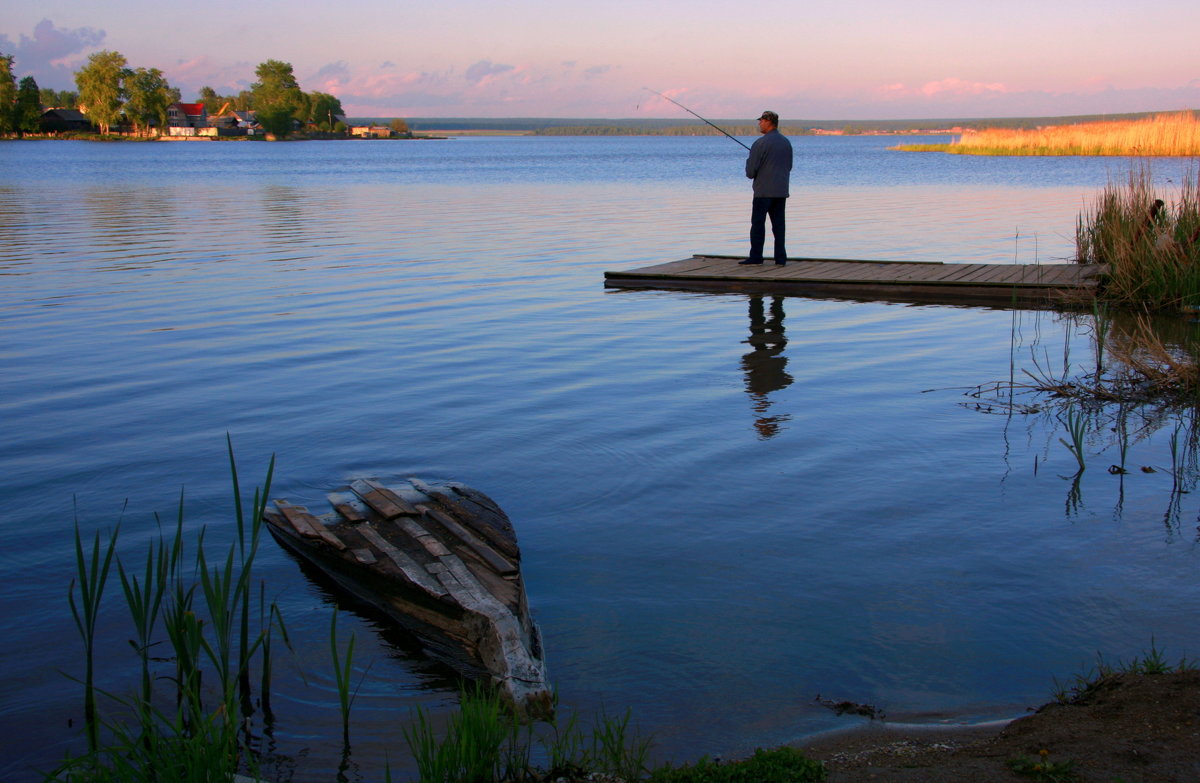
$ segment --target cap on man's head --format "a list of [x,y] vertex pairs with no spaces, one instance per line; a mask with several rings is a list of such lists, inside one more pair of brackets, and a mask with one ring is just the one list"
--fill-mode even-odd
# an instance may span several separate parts
[[767,110],[763,112],[759,119],[761,120],[764,119],[768,121],[773,125],[778,125],[779,119],[778,114],[772,111]]

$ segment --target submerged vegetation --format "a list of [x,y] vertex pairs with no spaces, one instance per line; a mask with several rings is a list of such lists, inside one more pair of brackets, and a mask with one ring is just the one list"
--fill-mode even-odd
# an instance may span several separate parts
[[[966,389],[964,407],[989,414],[1024,418],[1030,425],[1044,430],[1048,437],[1045,452],[1033,460],[1034,476],[1042,464],[1070,465],[1060,477],[1068,482],[1067,515],[1077,514],[1082,505],[1082,481],[1089,466],[1097,462],[1115,479],[1115,513],[1121,516],[1127,475],[1160,474],[1170,479],[1169,485],[1158,484],[1166,494],[1166,508],[1162,518],[1169,539],[1191,536],[1183,522],[1183,499],[1200,485],[1200,341],[1194,321],[1165,315],[1111,311],[1098,304],[1092,313],[1068,313],[1058,316],[1067,320],[1061,359],[1036,342],[1029,349],[1032,367],[1017,368],[1018,337],[1015,310],[1009,378]],[[1130,464],[1130,447],[1157,437],[1168,441],[1163,460]],[[1080,364],[1071,357],[1072,332],[1089,335],[1093,348],[1087,360]]]
[[1112,304],[1155,309],[1200,306],[1200,188],[1195,170],[1189,171],[1167,199],[1160,198],[1148,168],[1143,166],[1132,170],[1125,184],[1111,184],[1103,190],[1089,214],[1080,217],[1076,231],[1077,262],[1107,265],[1102,296]]
[[1193,111],[1172,114],[1162,114],[1143,119],[1051,126],[1033,129],[988,128],[974,133],[966,133],[956,140],[945,144],[922,144],[900,145],[893,148],[904,151],[943,152],[953,154],[1016,156],[1148,156],[1187,157],[1200,155],[1200,122]]
[[987,400],[984,412],[1044,413],[1052,410],[1068,433],[1068,445],[1073,455],[1082,439],[1079,417],[1092,415],[1097,409],[1110,405],[1135,406],[1156,412],[1152,419],[1160,423],[1164,415],[1187,412],[1200,404],[1200,335],[1196,335],[1192,324],[1173,317],[1113,312],[1098,304],[1092,313],[1062,313],[1071,330],[1090,333],[1093,350],[1086,367],[1074,366],[1068,348],[1064,346],[1061,366],[1037,345],[1030,347],[1032,369],[1011,370],[1008,379],[970,388],[968,395],[977,400]]

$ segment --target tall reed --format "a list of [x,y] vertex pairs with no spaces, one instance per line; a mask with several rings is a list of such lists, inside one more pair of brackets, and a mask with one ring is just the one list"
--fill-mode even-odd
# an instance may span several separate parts
[[493,689],[474,687],[461,692],[458,711],[451,715],[441,735],[430,714],[419,706],[413,710],[413,724],[404,728],[404,736],[417,766],[420,783],[493,783],[497,781],[580,779],[602,776],[631,782],[643,779],[648,769],[650,741],[632,730],[629,710],[617,719],[602,714],[589,734],[582,729],[575,714],[562,721],[560,710],[555,710],[553,719],[543,730],[542,744],[550,765],[548,770],[539,770],[531,764],[534,729],[521,723]]
[[1141,166],[1131,170],[1126,183],[1106,185],[1089,214],[1079,216],[1076,231],[1077,262],[1107,265],[1101,296],[1118,305],[1160,308],[1200,305],[1200,185],[1195,171],[1189,171],[1179,184],[1176,196],[1169,202],[1158,196],[1149,167]]
[[351,678],[353,658],[355,643],[355,635],[351,633],[346,649],[344,653],[339,652],[339,647],[337,639],[337,612],[336,607],[331,616],[330,635],[330,644],[334,675],[339,698],[339,704],[343,729],[343,741],[345,746],[349,746],[349,714],[355,695],[351,690]]
[[514,744],[519,738],[519,724],[515,716],[505,709],[499,695],[493,690],[477,687],[461,692],[458,711],[452,715],[441,740],[431,715],[419,706],[413,710],[414,724],[404,728],[403,733],[417,766],[420,783],[488,783],[509,778],[518,771],[504,768],[503,762],[514,755],[505,751],[505,746]]
[[[182,494],[173,537],[151,542],[139,572],[127,567],[118,553],[116,529],[104,545],[97,533],[88,552],[77,526],[75,538],[76,573],[68,599],[85,648],[84,701],[87,753],[65,762],[47,777],[59,780],[185,781],[226,779],[240,768],[253,771],[258,763],[249,746],[238,737],[253,709],[243,686],[255,657],[263,651],[279,610],[273,605],[269,611],[259,610],[259,628],[251,628],[249,606],[253,596],[253,567],[274,461],[272,457],[263,490],[256,492],[248,515],[244,512],[231,448],[230,461],[238,512],[237,539],[212,566],[205,548],[203,527],[196,535],[195,571],[184,573],[185,532]],[[96,685],[94,657],[100,640],[96,633],[107,577],[115,561],[133,630],[131,643],[139,663],[139,682],[128,694]],[[168,675],[154,670],[160,661],[172,667]],[[150,657],[151,648],[165,643],[167,648]],[[170,683],[170,693],[158,692],[162,682]],[[96,697],[106,696],[104,711]],[[114,643],[124,647],[124,633]],[[264,683],[270,665],[263,663]]]
[[1071,438],[1071,442],[1059,437],[1060,442],[1066,447],[1077,461],[1078,467],[1078,472],[1082,473],[1086,468],[1084,449],[1084,441],[1087,430],[1087,421],[1085,415],[1076,412],[1075,407],[1069,407],[1065,413],[1064,427]]
[[[98,747],[98,719],[95,695],[95,666],[96,624],[118,537],[119,525],[111,532],[107,545],[102,548],[100,534],[95,534],[90,552],[90,557],[86,557],[77,521],[74,538],[77,574],[68,593],[68,598],[72,614],[84,645],[85,663],[84,688],[84,713],[89,752],[95,752]],[[77,604],[75,596],[75,589],[78,584],[80,596]]]

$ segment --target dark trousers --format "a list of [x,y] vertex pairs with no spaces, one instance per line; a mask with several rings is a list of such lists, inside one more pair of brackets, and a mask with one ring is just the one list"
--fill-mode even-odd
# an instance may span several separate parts
[[766,219],[769,214],[774,240],[774,261],[786,261],[785,238],[786,231],[785,216],[786,198],[774,197],[754,197],[752,205],[752,215],[750,236],[751,246],[748,260],[759,261],[763,259]]

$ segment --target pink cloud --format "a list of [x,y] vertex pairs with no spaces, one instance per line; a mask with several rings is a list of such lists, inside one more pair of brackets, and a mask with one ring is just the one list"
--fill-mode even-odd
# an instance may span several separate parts
[[107,36],[105,31],[86,27],[71,29],[57,27],[48,19],[42,19],[34,28],[32,37],[21,34],[15,44],[4,35],[0,35],[0,51],[14,56],[14,72],[18,75],[32,75],[41,87],[74,88],[73,66],[82,63],[85,55],[99,46]]
[[931,97],[944,94],[957,96],[970,95],[980,95],[992,93],[1006,93],[1011,91],[1002,83],[995,83],[973,82],[951,77],[934,82],[928,82],[920,88],[920,93]]
[[254,80],[255,65],[246,60],[233,63],[218,63],[208,56],[204,55],[181,61],[163,69],[173,85],[182,88],[186,98],[189,90],[198,92],[201,87],[208,86],[220,93],[233,93],[247,88]]

